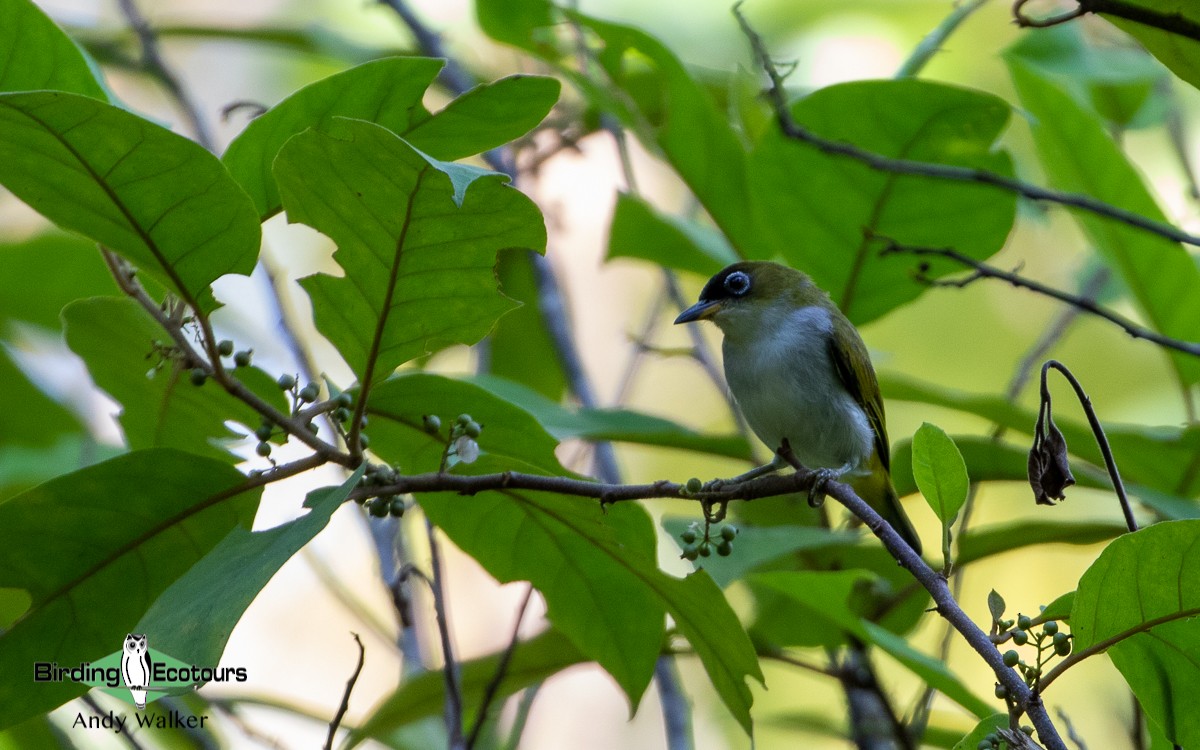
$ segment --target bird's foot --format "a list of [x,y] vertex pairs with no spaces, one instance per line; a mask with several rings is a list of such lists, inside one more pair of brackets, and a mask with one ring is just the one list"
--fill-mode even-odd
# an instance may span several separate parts
[[817,508],[823,505],[825,497],[825,486],[831,481],[838,481],[842,475],[842,470],[823,468],[812,469],[813,478],[813,482],[808,492],[808,502],[810,507]]

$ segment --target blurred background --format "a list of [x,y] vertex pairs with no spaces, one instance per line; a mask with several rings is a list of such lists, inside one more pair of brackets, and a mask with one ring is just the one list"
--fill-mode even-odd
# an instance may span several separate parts
[[[208,686],[202,695],[262,699],[239,710],[244,724],[221,719],[221,734],[231,747],[312,747],[320,743],[358,655],[350,633],[362,633],[367,658],[346,721],[354,725],[399,682],[401,658],[395,647],[395,619],[365,516],[346,506],[316,541],[287,565],[251,606],[229,643],[222,664],[246,666],[252,679],[245,687]],[[604,259],[616,193],[627,186],[613,139],[600,131],[559,150],[551,133],[539,133],[537,169],[525,158],[518,185],[542,207],[549,231],[548,259],[565,293],[570,321],[601,405],[623,405],[677,420],[700,431],[728,433],[735,427],[723,395],[691,358],[670,355],[690,341],[669,325],[677,309],[661,303],[660,271],[646,262]],[[413,36],[393,8],[367,0],[140,0],[140,10],[159,33],[164,58],[198,106],[220,152],[248,121],[247,109],[224,110],[238,101],[269,106],[305,84],[380,55],[417,53]],[[975,394],[1004,393],[1029,350],[1064,311],[1059,304],[994,282],[961,290],[937,289],[862,329],[877,368]],[[924,36],[956,8],[943,0],[748,0],[743,9],[778,59],[798,61],[788,82],[796,94],[842,81],[891,77]],[[270,300],[266,275],[218,281],[217,331],[255,349],[255,362],[270,372],[295,372],[299,365],[278,334],[281,319],[296,330],[319,371],[347,384],[351,373],[313,327],[307,300],[293,280],[319,271],[336,272],[327,239],[278,215],[266,225],[264,253],[282,277],[282,311]],[[1044,354],[1065,361],[1084,382],[1103,421],[1179,427],[1188,417],[1163,352],[1094,319],[1081,318]],[[653,686],[634,715],[616,685],[596,667],[576,667],[549,680],[533,704],[522,748],[663,747],[663,725]],[[596,0],[577,3],[585,13],[636,25],[662,40],[692,70],[719,80],[754,63],[726,0]],[[1161,71],[1156,104],[1120,135],[1129,154],[1148,179],[1168,216],[1186,230],[1200,229],[1185,165],[1193,150],[1197,92]],[[189,124],[162,87],[126,64],[139,56],[136,41],[116,0],[39,0],[39,5],[103,62],[109,85],[126,105],[192,136]],[[1007,598],[1010,611],[1031,612],[1072,588],[1100,546],[1040,546],[990,558],[966,572],[962,605],[977,622],[987,622],[986,594],[993,587]],[[809,733],[797,744],[794,728],[823,715],[835,724],[844,718],[843,694],[826,678],[766,662],[767,689],[754,688],[758,747],[844,747],[846,742]],[[1012,24],[1009,3],[993,0],[972,13],[932,59],[921,75],[1016,100],[1000,52],[1026,34]],[[1021,205],[1017,228],[994,263],[1064,289],[1076,289],[1096,268],[1082,235],[1064,212]],[[100,393],[54,331],[27,326],[6,333],[6,346],[44,389],[83,413],[100,443],[120,444],[115,404]],[[452,636],[463,659],[505,647],[524,585],[499,586],[468,557],[451,552],[448,583]],[[1061,707],[1092,748],[1127,748],[1132,699],[1110,663],[1101,656],[1070,671],[1046,698],[1053,711]],[[515,72],[548,72],[520,52],[494,44],[478,29],[470,0],[412,0],[410,8],[442,37],[446,50],[483,81]],[[973,523],[985,524],[1039,517],[1118,520],[1119,510],[1108,493],[1078,489],[1058,508],[1036,507],[1025,485],[991,484],[980,491]],[[616,455],[627,482],[729,476],[745,468],[736,462],[665,449],[618,445]],[[747,747],[748,741],[717,700],[699,664],[684,657],[680,665],[700,748]],[[887,402],[892,441],[910,436],[924,420],[954,433],[988,434],[985,421],[916,403]],[[681,210],[690,200],[674,173],[632,141],[632,166],[643,196],[665,211]],[[306,491],[341,480],[332,469],[269,486],[255,528],[269,528],[297,516]],[[13,243],[45,228],[40,219],[6,195],[0,199],[0,240]],[[1019,111],[1002,139],[1023,179],[1043,182]],[[950,647],[949,664],[980,694],[991,695],[992,674],[959,640]],[[904,712],[923,689],[911,674],[879,656],[880,673]],[[459,348],[439,355],[428,366],[447,373],[472,372],[476,355]],[[924,538],[936,539],[937,521],[919,498],[909,497],[905,507]],[[1100,44],[1128,47],[1133,43],[1102,21],[1085,19],[1086,33]],[[936,655],[944,628],[930,615],[916,633],[917,647]],[[590,471],[587,447],[567,443],[560,456],[571,469]],[[665,570],[684,573],[673,538],[663,533],[659,552]],[[969,729],[973,719],[949,702],[936,702],[943,723]],[[428,615],[422,622],[427,664],[437,664],[436,632]],[[545,626],[537,596],[521,627],[530,635]],[[1036,407],[1036,377],[1017,394],[1019,404]],[[95,747],[124,746],[111,732],[94,732]],[[684,295],[693,299],[705,279],[684,275]],[[746,593],[735,586],[730,599],[748,618]],[[1106,301],[1130,316],[1135,311],[1113,292]],[[432,90],[426,106],[438,110],[448,98]],[[245,442],[246,468],[257,466],[251,438]],[[303,455],[294,444],[279,451],[280,460]],[[713,351],[720,350],[715,330],[704,331]],[[59,711],[68,720],[79,709],[72,703]]]

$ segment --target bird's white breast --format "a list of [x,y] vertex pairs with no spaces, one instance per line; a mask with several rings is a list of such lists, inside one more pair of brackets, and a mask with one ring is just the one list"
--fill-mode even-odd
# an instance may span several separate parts
[[829,313],[820,306],[809,306],[785,311],[768,307],[751,337],[725,336],[723,346],[725,372],[731,391],[752,430],[774,451],[786,437],[802,464],[810,468],[863,469],[873,451],[874,435],[865,412],[842,385],[830,356],[828,343],[834,329]]

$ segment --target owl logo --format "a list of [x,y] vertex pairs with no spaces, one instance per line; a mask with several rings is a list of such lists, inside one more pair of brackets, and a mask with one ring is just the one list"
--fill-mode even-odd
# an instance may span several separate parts
[[147,636],[143,634],[127,634],[123,644],[123,652],[121,662],[121,672],[124,683],[130,690],[136,707],[140,710],[145,708],[146,704],[147,688],[150,683],[151,675],[151,664],[148,648]]

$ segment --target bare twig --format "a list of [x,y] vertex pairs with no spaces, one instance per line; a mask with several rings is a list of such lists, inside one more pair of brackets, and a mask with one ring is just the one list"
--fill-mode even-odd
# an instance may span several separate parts
[[761,37],[755,32],[735,5],[734,11],[743,30],[750,42],[756,58],[772,82],[768,94],[780,128],[786,137],[805,143],[827,154],[853,159],[876,171],[979,184],[1019,195],[1031,200],[1048,202],[1075,208],[1114,220],[1178,242],[1200,246],[1200,237],[1177,228],[1083,194],[1058,191],[1027,183],[1006,176],[980,169],[894,158],[860,148],[850,143],[828,139],[814,133],[794,121],[787,106],[783,79],[770,56]]
[[901,245],[888,239],[888,244],[880,254],[908,254],[916,256],[934,256],[949,259],[974,270],[964,279],[950,280],[934,280],[918,275],[918,279],[934,286],[947,286],[962,288],[980,279],[992,278],[1004,281],[1015,287],[1026,289],[1066,303],[1115,324],[1132,337],[1143,339],[1167,348],[1194,356],[1200,356],[1200,343],[1185,341],[1166,336],[1136,323],[1096,303],[1092,296],[1071,294],[1024,277],[1014,272],[1005,271],[972,258],[950,248],[938,248]]
[[329,732],[324,746],[324,750],[331,750],[339,726],[348,708],[348,703],[354,687],[364,665],[365,657],[365,649],[358,634],[352,633],[358,648],[359,653],[356,667],[348,680],[338,709],[329,725]]
[[691,707],[686,696],[681,688],[681,681],[673,655],[663,654],[656,661],[654,674],[658,689],[668,750],[687,750],[694,747],[694,741],[691,717]]
[[1144,6],[1128,3],[1121,0],[1079,0],[1076,8],[1061,14],[1045,19],[1034,19],[1024,14],[1024,7],[1030,0],[1016,0],[1013,7],[1014,19],[1018,26],[1041,28],[1057,25],[1088,14],[1102,14],[1131,21],[1146,26],[1159,29],[1178,36],[1200,41],[1200,24],[1179,12],[1160,12]]
[[507,645],[499,660],[495,672],[485,687],[478,711],[472,726],[467,736],[466,743],[467,750],[471,750],[478,740],[481,731],[486,722],[489,710],[507,673],[509,665],[519,643],[520,626],[532,597],[533,591],[532,585],[527,585],[526,590],[518,607],[511,636]]
[[444,577],[441,563],[439,545],[432,522],[426,517],[425,522],[431,558],[431,573],[429,584],[432,592],[444,663],[442,668],[445,684],[444,719],[448,736],[447,742],[449,750],[466,750],[466,745],[463,735],[462,712],[462,697],[459,666],[456,660],[450,636],[444,588]]

